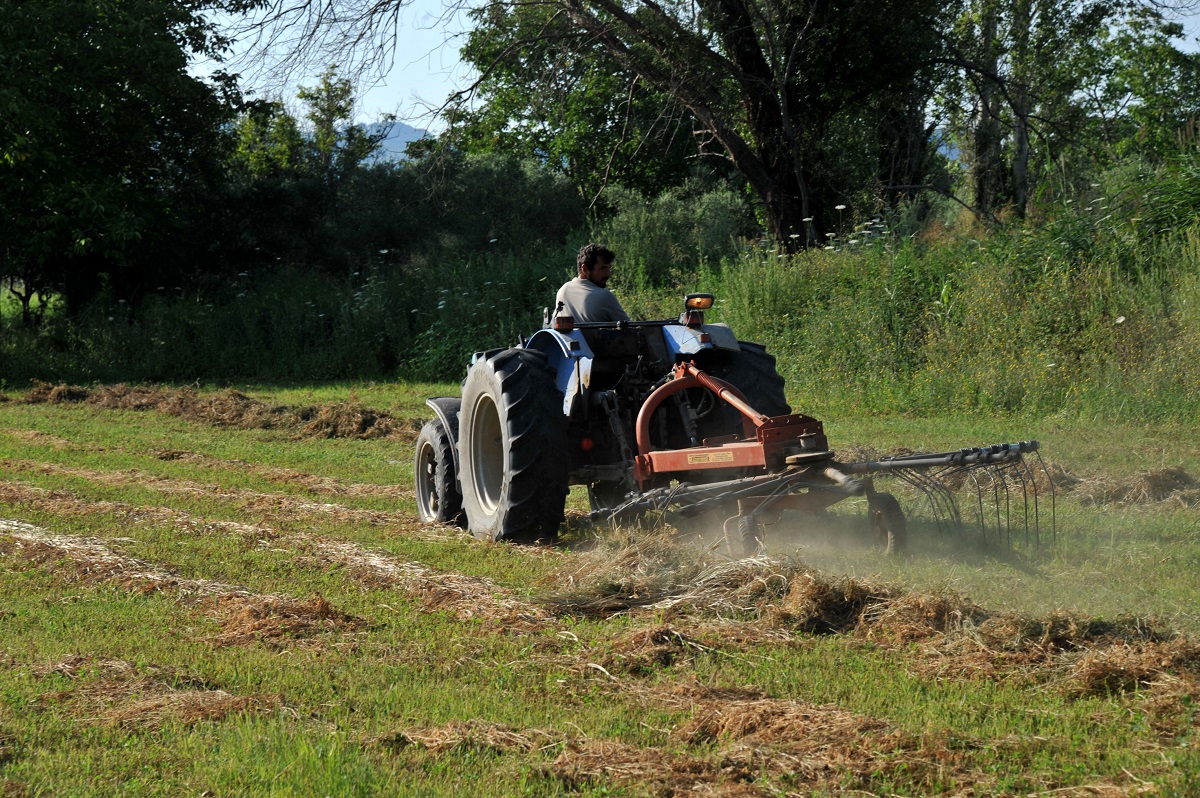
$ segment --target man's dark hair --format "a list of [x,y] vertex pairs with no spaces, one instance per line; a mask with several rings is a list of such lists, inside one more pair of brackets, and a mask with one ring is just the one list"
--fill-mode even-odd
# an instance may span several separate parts
[[590,243],[581,248],[577,257],[577,266],[581,271],[585,269],[590,270],[596,266],[598,262],[610,263],[615,260],[615,254],[610,250],[596,243]]

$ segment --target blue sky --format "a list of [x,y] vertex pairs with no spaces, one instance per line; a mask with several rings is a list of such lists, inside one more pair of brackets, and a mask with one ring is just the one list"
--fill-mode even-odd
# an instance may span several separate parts
[[451,93],[469,85],[474,74],[459,61],[458,52],[468,27],[465,15],[457,15],[445,18],[445,0],[415,0],[402,11],[400,31],[392,68],[374,87],[362,86],[360,121],[376,121],[383,113],[395,113],[398,119],[419,128],[428,128],[435,124],[429,109],[439,107]]

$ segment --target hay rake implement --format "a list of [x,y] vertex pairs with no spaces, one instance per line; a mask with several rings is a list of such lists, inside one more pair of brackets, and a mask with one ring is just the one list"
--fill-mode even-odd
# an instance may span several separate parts
[[[906,455],[842,463],[828,447],[822,423],[806,415],[765,416],[750,406],[737,388],[705,373],[690,362],[677,365],[673,378],[650,395],[638,414],[634,474],[640,488],[617,506],[593,511],[592,520],[617,520],[638,516],[650,510],[673,510],[686,517],[736,506],[737,512],[725,523],[726,536],[737,535],[746,554],[756,553],[765,542],[761,517],[787,509],[821,513],[842,500],[855,496],[867,498],[869,522],[879,544],[892,553],[902,551],[907,541],[907,520],[894,494],[875,490],[877,477],[891,477],[924,495],[929,513],[943,533],[975,528],[983,545],[1040,545],[1053,542],[1056,532],[1054,487],[1036,441],[997,444],[940,453]],[[649,421],[666,397],[694,388],[704,388],[742,414],[745,434],[737,439],[669,451],[655,450],[649,435]],[[713,479],[714,470],[724,468],[766,472],[726,479]],[[695,484],[687,481],[688,471],[702,474],[706,481]],[[1042,524],[1042,504],[1049,503],[1049,524]],[[958,498],[969,494],[965,515]],[[647,489],[648,485],[666,480],[670,484]]]

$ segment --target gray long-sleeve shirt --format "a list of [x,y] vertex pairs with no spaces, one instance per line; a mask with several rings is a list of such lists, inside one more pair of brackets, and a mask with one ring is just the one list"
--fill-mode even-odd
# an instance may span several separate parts
[[555,309],[561,301],[564,306],[563,310],[557,311],[555,315],[571,315],[577,323],[626,321],[630,318],[625,312],[616,296],[609,290],[598,286],[586,279],[578,277],[562,285],[556,296]]

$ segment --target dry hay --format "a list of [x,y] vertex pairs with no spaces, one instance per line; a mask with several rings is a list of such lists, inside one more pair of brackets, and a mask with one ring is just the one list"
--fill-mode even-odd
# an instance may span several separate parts
[[636,788],[639,793],[683,798],[689,796],[767,796],[775,793],[752,784],[757,775],[742,763],[667,751],[659,748],[641,748],[618,742],[597,740],[569,744],[548,768],[549,773],[559,779],[569,790],[584,790],[602,783]]
[[[540,606],[524,601],[485,578],[434,570],[415,562],[399,559],[346,542],[321,541],[302,535],[282,535],[270,527],[225,521],[210,521],[165,507],[139,507],[118,502],[87,502],[68,493],[0,481],[0,500],[58,515],[116,514],[138,523],[171,524],[201,535],[211,530],[235,534],[256,545],[288,546],[313,552],[320,564],[341,566],[349,576],[370,587],[399,588],[419,598],[425,611],[450,611],[460,619],[484,619],[509,631],[527,631],[539,628],[551,619]],[[165,589],[198,594],[252,596],[246,589],[202,580],[188,580],[154,569],[141,562],[112,552],[101,541],[67,536],[55,536],[45,530],[17,522],[0,522],[0,534],[7,532],[14,540],[9,546],[0,541],[0,551],[17,555],[34,564],[70,563],[73,578],[85,581],[109,581],[144,592]]]
[[17,556],[35,565],[54,565],[58,572],[80,582],[103,582],[113,584],[127,590],[143,593],[170,590],[184,594],[207,595],[249,594],[245,588],[208,580],[182,578],[137,559],[115,553],[98,539],[59,535],[25,523],[0,520],[0,535],[7,536],[8,542],[0,540],[0,553]]
[[766,745],[801,741],[817,750],[836,745],[847,748],[872,747],[865,739],[878,740],[891,730],[887,722],[854,714],[833,706],[821,706],[793,700],[767,698],[751,688],[730,692],[710,689],[695,683],[666,688],[655,697],[660,705],[690,707],[692,717],[673,733],[674,738],[690,745],[726,741]]
[[363,619],[341,612],[318,594],[305,601],[277,596],[252,596],[230,595],[218,597],[212,601],[211,614],[219,620],[222,632],[206,639],[218,647],[237,646],[261,643],[275,649],[293,641],[333,633],[349,635],[365,627],[367,623]]
[[765,558],[730,561],[679,543],[670,532],[608,541],[570,561],[554,576],[555,592],[542,598],[542,603],[555,615],[579,617],[604,617],[642,610],[649,610],[669,616],[696,614],[735,617],[755,616],[764,604],[786,593],[787,577],[776,562]]
[[226,489],[189,480],[154,475],[135,469],[114,472],[14,459],[2,459],[0,468],[9,472],[28,472],[76,477],[107,486],[136,486],[168,494],[236,502],[240,504],[239,509],[284,518],[297,515],[331,517],[339,521],[385,526],[412,522],[411,516],[401,513],[354,508],[334,503],[316,501],[295,495],[270,493],[241,489]]
[[436,727],[402,731],[382,738],[377,742],[390,749],[418,746],[437,754],[459,751],[486,751],[499,754],[526,754],[557,750],[562,752],[544,769],[571,790],[580,790],[599,784],[610,784],[633,787],[641,793],[676,796],[702,795],[755,796],[769,794],[750,786],[751,771],[743,767],[730,767],[690,754],[667,752],[658,748],[642,748],[614,741],[588,740],[543,729],[518,730],[485,720],[472,719],[467,721],[455,721]]
[[172,389],[163,387],[115,385],[90,388],[60,384],[56,386],[36,381],[24,398],[24,403],[81,403],[106,409],[153,411],[220,427],[243,429],[275,429],[290,431],[298,437],[375,439],[379,437],[414,441],[421,425],[415,419],[397,419],[385,412],[366,408],[351,402],[312,407],[271,406],[230,388],[214,394],[201,394],[193,388]]
[[[31,443],[48,446],[60,450],[74,448],[77,444],[67,439],[37,430],[21,429],[5,429],[0,431],[9,436]],[[102,450],[104,447],[95,447],[96,450]]]
[[[283,467],[269,466],[242,460],[228,460],[193,451],[172,449],[149,450],[148,455],[162,461],[195,463],[205,467],[252,474],[268,481],[284,485],[297,486],[314,493],[353,497],[366,496],[402,499],[412,495],[412,489],[395,484],[359,483],[344,483],[334,478]],[[58,450],[75,450],[91,452],[104,452],[113,450],[109,447],[77,442],[35,430],[2,429],[0,433],[31,443],[49,446]],[[32,461],[13,461],[29,465]],[[129,451],[121,447],[115,447],[121,451]]]
[[47,489],[23,484],[0,481],[0,502],[21,505],[44,513],[60,516],[114,515],[141,524],[168,524],[183,528],[194,534],[203,534],[212,531],[236,535],[249,542],[261,543],[278,537],[280,533],[264,525],[198,518],[182,511],[162,506],[142,506],[109,500],[89,501],[80,499],[68,491]]
[[596,663],[588,662],[585,667],[592,668],[598,666],[611,677],[615,674],[645,675],[675,665],[679,660],[689,658],[695,654],[709,649],[686,634],[666,625],[657,625],[646,628],[633,629],[613,641],[610,649],[605,651]]
[[[573,589],[542,600],[556,615],[654,614],[659,624],[626,634],[607,650],[593,651],[580,669],[596,668],[614,679],[621,675],[641,675],[690,661],[697,653],[788,643],[793,633],[850,635],[885,647],[906,650],[912,643],[921,643],[921,657],[912,659],[909,667],[924,677],[1018,681],[1049,686],[1072,696],[1131,693],[1151,712],[1171,716],[1196,697],[1200,676],[1200,645],[1150,619],[1125,616],[1111,620],[1085,618],[1062,612],[1035,619],[1008,613],[993,613],[952,592],[922,595],[850,578],[830,580],[802,566],[764,558],[714,563],[699,552],[688,557],[670,553],[662,540],[651,542],[646,560],[639,560],[637,545],[625,548],[607,567],[591,561],[559,574],[558,582],[571,584]],[[720,636],[716,629],[755,630],[749,635]],[[701,631],[707,622],[715,628],[707,635]]]
[[242,587],[209,580],[182,578],[151,566],[143,561],[114,553],[98,540],[59,535],[20,522],[0,521],[0,531],[13,541],[11,545],[0,544],[0,552],[16,554],[37,565],[53,564],[77,581],[109,583],[130,591],[145,593],[167,590],[187,596],[199,596],[209,599],[212,615],[220,621],[222,631],[208,640],[219,646],[247,645],[258,641],[277,648],[283,641],[309,637],[330,632],[351,633],[366,625],[362,619],[340,612],[318,594],[304,602],[287,596],[254,594]]
[[152,453],[155,458],[165,461],[181,461],[197,463],[206,467],[248,473],[278,484],[300,487],[310,492],[340,496],[375,496],[400,499],[413,495],[411,489],[393,484],[355,483],[344,483],[334,478],[283,467],[267,466],[242,460],[227,460],[195,452],[183,450],[160,450]]
[[557,733],[540,729],[529,729],[518,731],[504,725],[479,719],[471,719],[467,721],[453,721],[442,726],[405,730],[380,738],[379,744],[394,750],[409,746],[418,746],[437,754],[458,750],[489,751],[500,753],[522,753],[545,750],[563,745],[566,740]]
[[[568,741],[564,751],[549,768],[571,789],[603,783],[634,787],[655,795],[777,795],[768,779],[784,779],[793,787],[803,784],[805,789],[845,788],[849,778],[866,787],[878,773],[902,769],[907,780],[924,769],[944,771],[956,765],[957,754],[897,731],[884,721],[853,714],[836,707],[818,706],[796,701],[766,698],[752,689],[713,689],[694,683],[633,690],[632,695],[645,703],[690,713],[690,717],[671,733],[671,749],[635,747],[611,741]],[[696,745],[712,752],[702,756],[685,752]]]
[[419,597],[425,611],[449,611],[461,620],[481,619],[501,626],[509,631],[527,631],[543,627],[551,618],[540,606],[519,599],[509,590],[497,586],[490,579],[434,570],[415,562],[398,559],[345,542],[314,541],[310,544],[323,560],[344,566],[351,576],[371,586],[401,589]]
[[1098,505],[1110,504],[1139,505],[1169,502],[1186,507],[1200,506],[1200,486],[1193,477],[1180,467],[1171,467],[1144,471],[1127,480],[1120,480],[1101,477],[1093,477],[1080,480],[1073,488],[1073,492],[1083,503]]
[[416,419],[397,419],[384,412],[366,408],[354,403],[336,403],[306,410],[299,415],[305,422],[300,434],[306,437],[367,439],[376,438],[391,438],[415,441],[424,422]]
[[1197,696],[1196,689],[1200,684],[1200,644],[1181,639],[1167,642],[1132,644],[1121,644],[1087,649],[1071,662],[1069,689],[1078,695],[1105,695],[1160,686],[1172,692],[1185,691]]
[[44,709],[59,705],[68,706],[77,717],[123,728],[156,731],[172,723],[190,726],[205,721],[218,721],[228,716],[266,711],[281,706],[281,697],[274,695],[235,696],[205,681],[152,666],[139,666],[124,660],[104,660],[78,654],[69,656],[60,662],[34,668],[32,673],[39,678],[61,675],[79,682],[75,686],[42,694],[34,704]]

